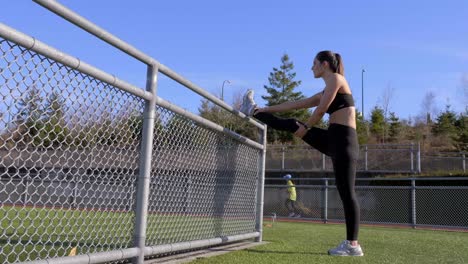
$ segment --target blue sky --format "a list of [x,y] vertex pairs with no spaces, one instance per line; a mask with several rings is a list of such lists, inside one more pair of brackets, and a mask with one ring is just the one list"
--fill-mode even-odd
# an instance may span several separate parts
[[[421,114],[423,96],[429,92],[435,93],[437,109],[443,110],[448,102],[456,112],[463,112],[468,102],[468,1],[463,0],[451,1],[410,1],[406,0],[378,1],[244,1],[176,1],[112,1],[108,0],[90,1],[62,0],[60,2],[159,61],[208,91],[220,96],[223,80],[229,80],[233,82],[224,86],[225,100],[230,103],[235,95],[252,88],[256,91],[258,102],[263,104],[259,96],[266,93],[262,86],[268,83],[268,76],[273,67],[279,66],[281,56],[286,52],[295,64],[296,79],[303,81],[299,89],[308,97],[323,89],[323,81],[314,79],[310,70],[313,58],[318,51],[328,49],[340,53],[344,59],[345,73],[355,96],[356,104],[361,109],[361,69],[365,67],[364,84],[364,106],[366,117],[375,105],[382,105],[385,91],[393,90],[388,107],[401,118],[414,117]],[[146,73],[145,65],[83,31],[29,0],[2,1],[1,22],[138,86],[144,88]],[[195,113],[202,98],[168,78],[159,77],[158,95]]]

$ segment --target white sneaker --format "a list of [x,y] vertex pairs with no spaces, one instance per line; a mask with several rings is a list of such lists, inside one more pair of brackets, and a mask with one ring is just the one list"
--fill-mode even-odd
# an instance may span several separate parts
[[354,246],[352,246],[350,242],[348,240],[344,240],[338,247],[329,250],[327,254],[334,256],[363,256],[364,254],[360,245]]
[[290,217],[294,217],[296,215],[294,214],[296,213],[292,212],[287,216]]
[[247,116],[252,116],[255,108],[257,106],[253,98],[254,96],[254,91],[252,90],[248,90],[245,95],[244,95],[242,104],[240,110],[240,112],[244,113]]
[[294,215],[295,218],[301,218],[301,215],[299,214]]

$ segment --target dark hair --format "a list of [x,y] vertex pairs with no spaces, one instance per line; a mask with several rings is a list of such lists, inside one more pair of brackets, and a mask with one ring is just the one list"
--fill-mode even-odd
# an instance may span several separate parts
[[329,64],[332,71],[339,74],[344,75],[344,68],[341,56],[340,54],[332,52],[333,51],[321,51],[316,55],[316,59],[320,62],[323,63],[321,62],[327,61]]

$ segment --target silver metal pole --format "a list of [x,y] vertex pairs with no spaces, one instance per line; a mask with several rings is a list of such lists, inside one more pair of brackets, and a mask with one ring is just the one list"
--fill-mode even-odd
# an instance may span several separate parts
[[466,172],[466,158],[465,153],[462,153],[462,164],[463,172]]
[[421,173],[421,153],[420,142],[418,142],[417,158],[417,172],[420,173]]
[[151,163],[153,144],[153,133],[156,114],[155,110],[156,104],[157,75],[158,71],[157,65],[148,66],[147,73],[147,90],[153,94],[153,100],[146,101],[143,115],[144,115],[140,158],[138,182],[137,184],[136,216],[134,238],[134,246],[140,249],[139,255],[131,260],[135,264],[143,264],[144,260],[144,251],[146,238],[147,216],[148,204],[150,189],[150,181]]
[[415,144],[411,143],[410,150],[411,167],[411,172],[414,172],[414,145]]
[[230,84],[231,83],[230,80],[224,80],[222,84],[221,99],[223,102],[224,100],[224,86],[226,82]]
[[365,149],[365,166],[364,170],[367,171],[368,169],[368,147],[366,144]]
[[362,83],[361,87],[362,85],[361,89],[362,87],[362,114],[363,120],[365,120],[364,115],[364,75],[365,69],[362,69],[362,75],[361,77],[362,81],[361,85]]
[[411,223],[413,228],[416,228],[417,223],[416,214],[416,186],[415,179],[412,179],[411,182],[411,217],[412,221]]
[[263,217],[264,195],[265,169],[266,154],[267,138],[267,127],[268,126],[264,125],[263,130],[259,130],[260,134],[260,142],[262,142],[264,147],[261,152],[260,163],[259,169],[260,167],[259,177],[257,185],[257,199],[256,226],[255,231],[259,232],[259,236],[255,238],[255,242],[262,242],[263,228]]
[[324,188],[323,205],[323,219],[324,223],[327,223],[328,221],[328,179],[325,179]]
[[283,146],[281,149],[282,153],[281,168],[283,171],[285,168],[285,149]]
[[326,158],[325,154],[322,154],[322,170],[325,171],[326,169]]

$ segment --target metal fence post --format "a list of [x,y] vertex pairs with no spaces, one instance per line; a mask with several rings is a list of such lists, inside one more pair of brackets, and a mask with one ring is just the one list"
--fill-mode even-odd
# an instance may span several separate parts
[[261,152],[260,165],[259,167],[260,169],[257,186],[257,203],[256,222],[256,226],[255,228],[258,233],[259,231],[259,236],[255,238],[255,242],[262,242],[263,228],[263,217],[264,195],[265,169],[266,152],[267,142],[267,127],[265,124],[263,130],[259,129],[260,135],[260,141],[263,145],[264,148]]
[[366,144],[364,147],[365,159],[364,163],[365,162],[364,170],[367,171],[368,169],[368,147]]
[[322,170],[325,171],[326,169],[326,158],[325,154],[322,153]]
[[282,155],[281,166],[281,170],[284,170],[285,168],[285,149],[282,145],[281,149]]
[[324,188],[323,197],[323,210],[322,215],[323,213],[323,219],[324,223],[327,223],[328,221],[328,178],[325,178]]
[[[23,205],[27,205],[29,197],[28,197],[29,181],[30,176],[28,174],[27,178],[26,176],[24,180],[25,181],[24,185],[26,187],[24,187],[25,189],[23,199]],[[33,182],[33,180],[30,181]]]
[[411,172],[415,173],[414,172],[414,143],[411,143],[410,148],[410,154],[411,168]]
[[420,142],[418,142],[417,157],[417,172],[420,173],[421,173],[421,155]]
[[144,117],[143,126],[141,147],[139,169],[139,173],[137,181],[135,222],[134,239],[134,246],[140,249],[139,255],[132,260],[133,263],[138,264],[144,264],[144,252],[146,237],[148,203],[150,190],[151,164],[154,134],[153,133],[156,114],[155,110],[156,104],[156,98],[157,77],[158,69],[156,65],[148,65],[147,72],[147,78],[146,89],[154,95],[151,101],[146,101],[143,115]]
[[416,228],[417,221],[416,208],[416,182],[414,178],[412,178],[411,181],[411,223],[413,228]]
[[465,153],[462,153],[462,164],[463,172],[466,172],[466,158]]

